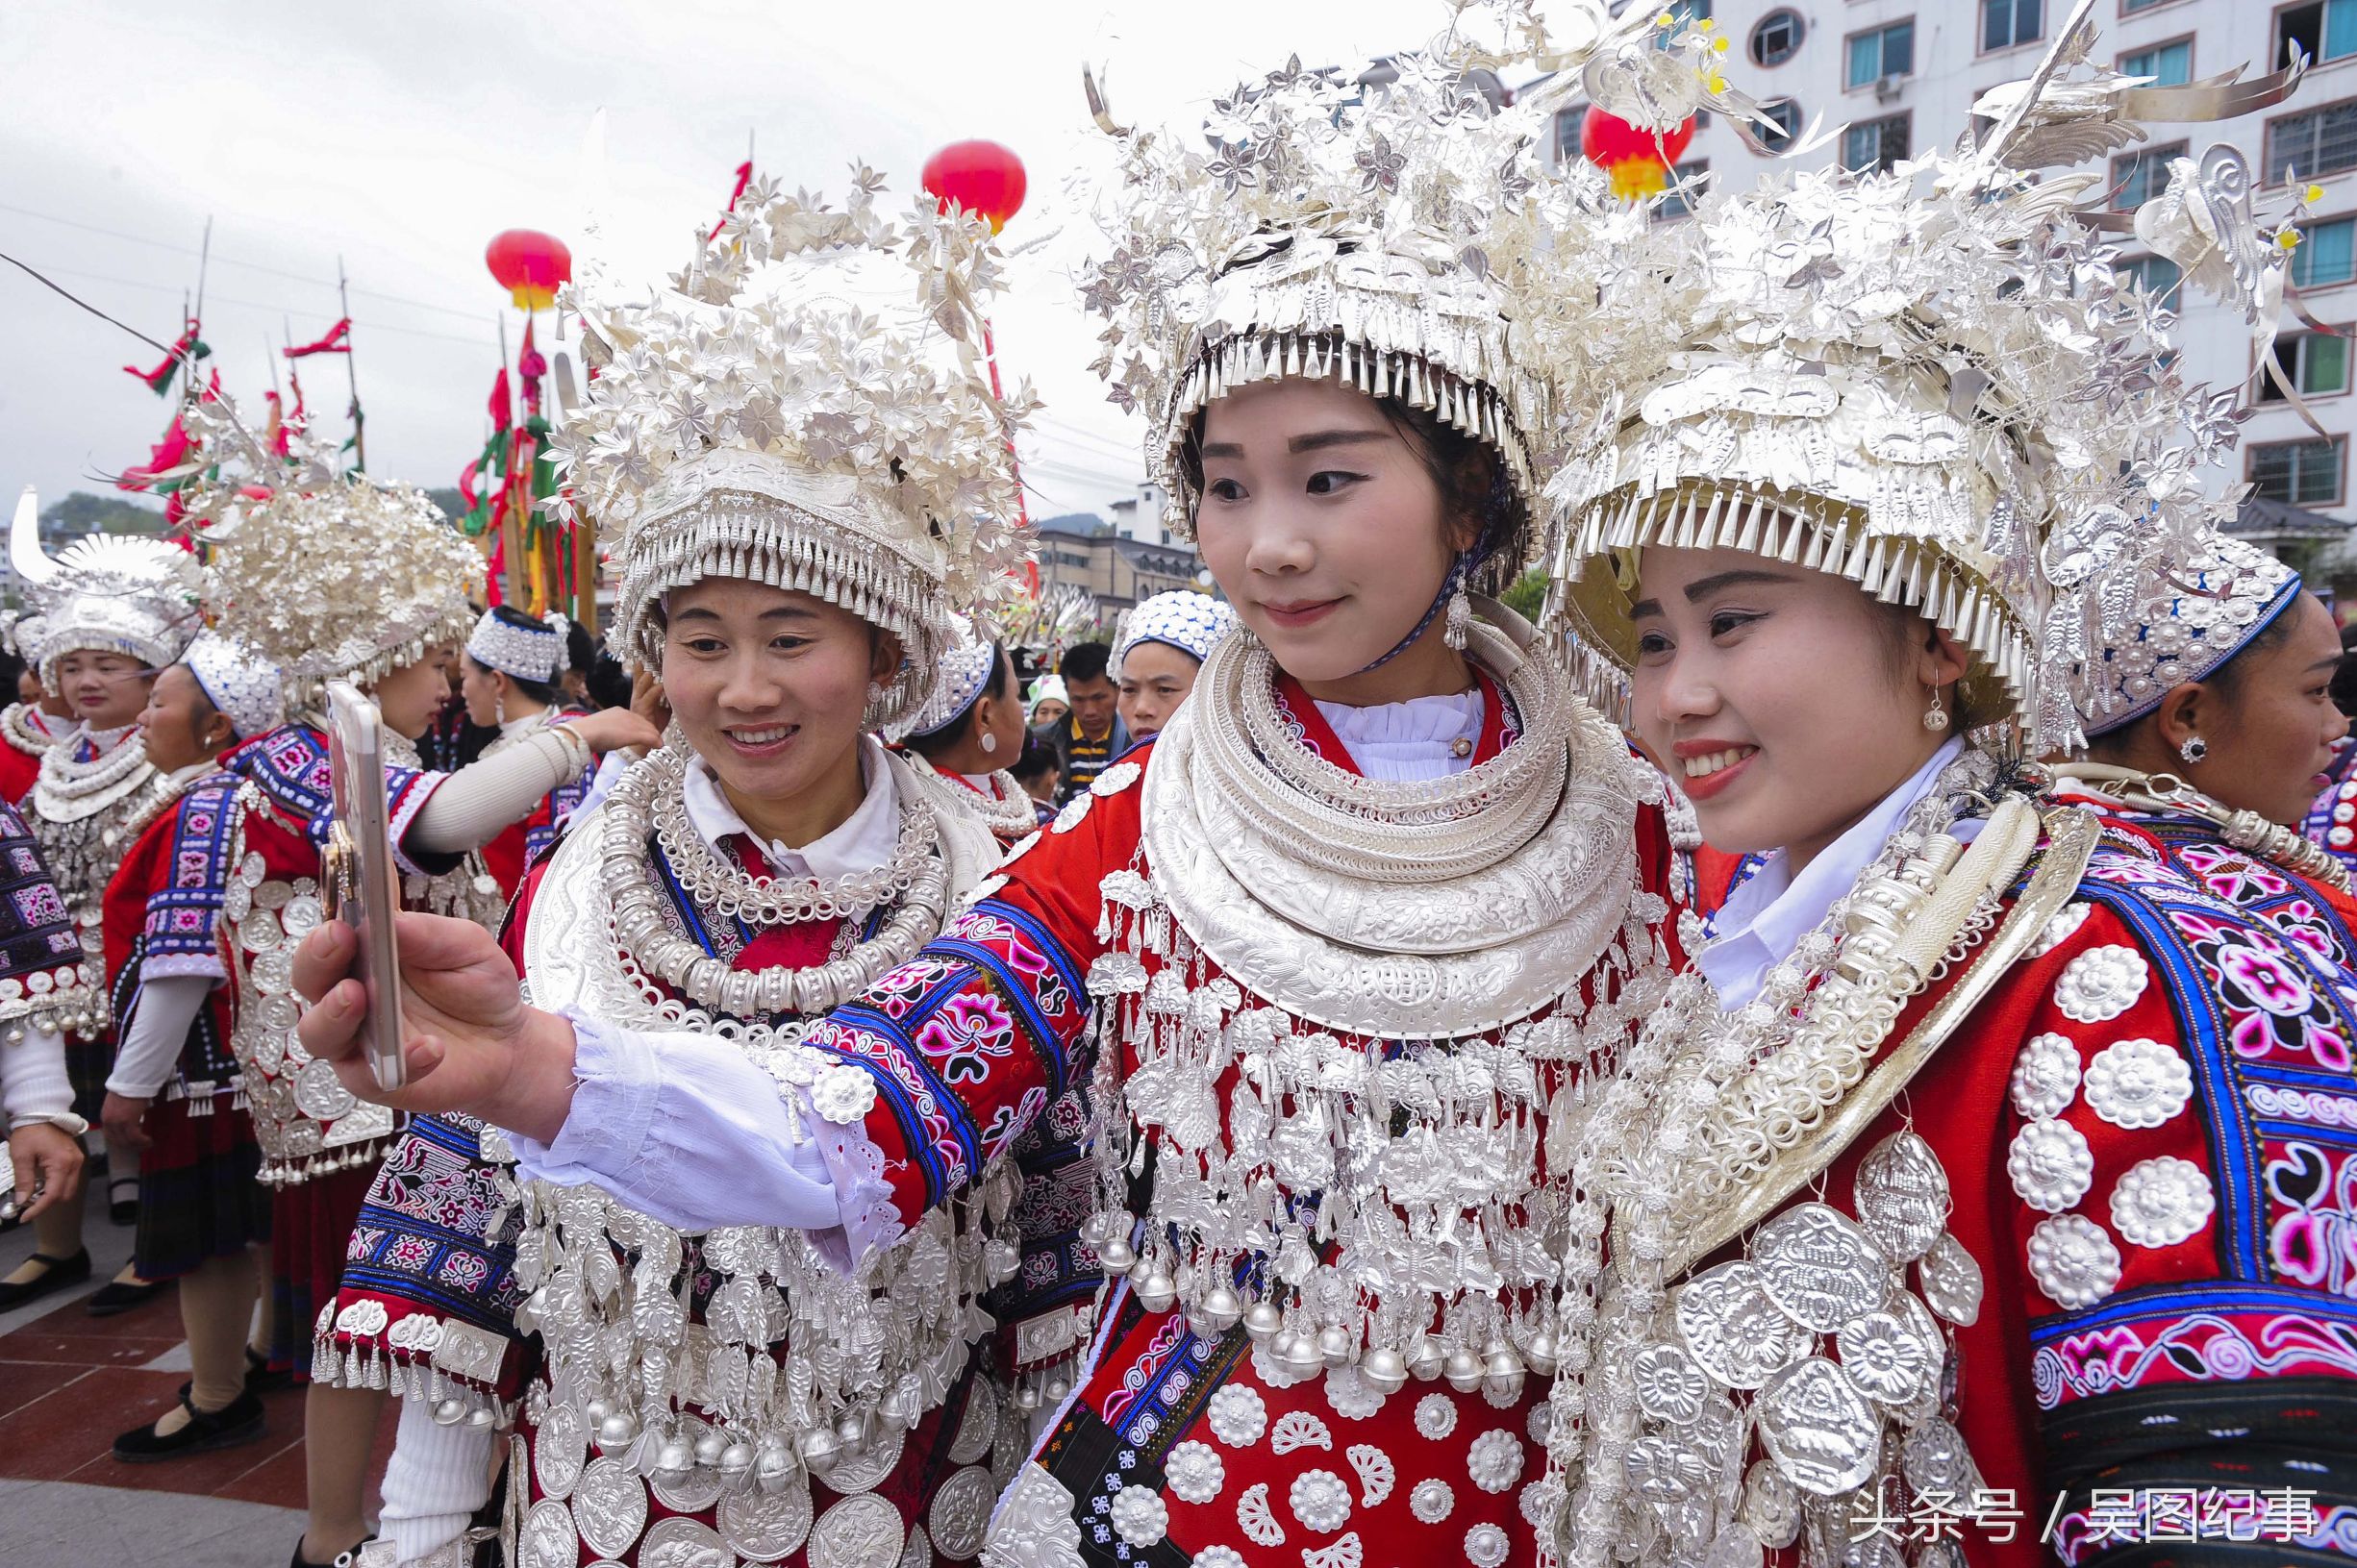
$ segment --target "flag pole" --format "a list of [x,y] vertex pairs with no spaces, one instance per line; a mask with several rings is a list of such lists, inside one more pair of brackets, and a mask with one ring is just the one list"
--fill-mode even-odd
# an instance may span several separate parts
[[[351,345],[352,336],[347,326],[344,352],[350,394],[350,412],[354,430],[355,471],[365,473],[364,431],[361,406],[358,396],[355,358]],[[342,258],[339,255],[339,290],[340,314],[348,324],[350,316],[345,272]]]

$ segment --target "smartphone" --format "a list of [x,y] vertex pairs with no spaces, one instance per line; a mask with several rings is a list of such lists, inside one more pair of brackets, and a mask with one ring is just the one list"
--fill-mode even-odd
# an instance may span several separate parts
[[398,958],[394,925],[400,880],[392,859],[381,714],[377,705],[347,682],[334,681],[327,687],[334,818],[322,857],[322,896],[329,914],[352,926],[358,939],[354,973],[366,993],[362,1043],[377,1084],[384,1089],[398,1089],[407,1083],[406,1058],[402,1047]]

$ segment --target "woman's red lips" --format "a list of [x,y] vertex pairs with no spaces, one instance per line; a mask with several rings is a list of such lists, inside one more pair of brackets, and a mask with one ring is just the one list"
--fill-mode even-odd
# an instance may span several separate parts
[[1286,604],[1264,602],[1261,609],[1282,626],[1296,627],[1310,624],[1333,610],[1341,600],[1337,598],[1316,601],[1302,601]]

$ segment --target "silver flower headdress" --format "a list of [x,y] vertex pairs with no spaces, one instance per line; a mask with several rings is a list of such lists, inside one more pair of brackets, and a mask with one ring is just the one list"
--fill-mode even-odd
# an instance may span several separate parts
[[[1147,414],[1149,477],[1170,497],[1169,526],[1191,539],[1196,496],[1182,458],[1196,412],[1233,387],[1276,377],[1333,377],[1373,397],[1397,397],[1498,453],[1519,515],[1532,513],[1553,406],[1552,387],[1527,368],[1517,327],[1521,298],[1540,282],[1585,274],[1581,234],[1558,224],[1543,190],[1558,181],[1539,154],[1555,107],[1580,87],[1639,125],[1667,130],[1703,105],[1742,117],[1751,104],[1726,87],[1709,29],[1660,24],[1644,7],[1617,21],[1592,0],[1550,7],[1548,28],[1530,0],[1458,5],[1457,26],[1425,51],[1394,57],[1361,74],[1289,65],[1215,102],[1201,137],[1118,126],[1091,77],[1087,85],[1096,122],[1121,145],[1117,175],[1099,202],[1113,249],[1086,277],[1084,304],[1106,322],[1095,365],[1116,405]],[[1508,105],[1493,73],[1514,62],[1555,72]],[[1496,42],[1473,34],[1495,22]]]
[[1181,589],[1155,594],[1122,614],[1116,635],[1109,667],[1117,680],[1122,660],[1136,647],[1149,641],[1165,642],[1192,656],[1199,662],[1208,659],[1213,648],[1239,625],[1237,614],[1230,605],[1202,592]]
[[564,616],[552,613],[534,626],[519,626],[487,609],[476,622],[466,641],[465,650],[478,665],[520,679],[544,684],[554,683],[566,664],[568,624]]
[[202,623],[197,600],[200,571],[194,556],[177,543],[147,537],[95,534],[74,541],[57,558],[48,557],[39,540],[38,493],[28,485],[13,518],[10,545],[12,564],[22,586],[27,609],[12,629],[18,650],[54,690],[57,661],[76,651],[119,653],[156,669],[174,662]]
[[188,524],[206,550],[205,599],[216,631],[280,669],[289,708],[299,711],[319,708],[327,681],[339,678],[364,687],[439,646],[464,642],[476,617],[468,595],[483,581],[484,560],[420,489],[342,473],[336,453],[296,436],[283,457],[249,432],[226,401],[191,406],[185,415],[199,442],[203,479],[189,490]]
[[2282,614],[2302,589],[2301,577],[2270,555],[2241,539],[2210,533],[2183,556],[2157,557],[2146,561],[2136,584],[2135,604],[2127,635],[2095,650],[2084,666],[2076,699],[2084,730],[2091,738],[2121,728],[2150,712],[2173,685],[2206,680]]
[[[2125,632],[2140,563],[2187,551],[2230,510],[2201,493],[2198,475],[2233,443],[2236,395],[2186,385],[2169,352],[2173,316],[2113,266],[2096,227],[2071,208],[2100,177],[2031,178],[2024,128],[2050,124],[2087,87],[2066,75],[2093,39],[2083,0],[2052,53],[1976,141],[1879,174],[1829,170],[1705,196],[1688,222],[1651,223],[1642,212],[1605,220],[1610,263],[1593,299],[1580,286],[1560,331],[1540,330],[1562,379],[1586,378],[1599,408],[1551,485],[1553,611],[1578,644],[1625,673],[1634,653],[1626,589],[1642,547],[1734,548],[1847,577],[1880,598],[1918,609],[1970,652],[1969,707],[2018,715],[2039,754],[2076,742],[2072,680],[2083,661]],[[2263,311],[2289,252],[2270,238],[2262,256],[2225,280]]]
[[859,166],[844,209],[758,181],[670,287],[632,304],[600,297],[593,271],[565,300],[586,321],[585,356],[598,373],[579,399],[567,396],[554,453],[565,482],[556,505],[561,514],[593,516],[615,541],[622,581],[610,640],[620,658],[659,665],[663,594],[709,576],[742,577],[818,596],[898,636],[904,666],[871,719],[882,726],[921,706],[932,688],[952,623],[1014,590],[1008,574],[1026,555],[1010,450],[1032,401],[1027,387],[1010,400],[993,395],[982,355],[984,305],[997,285],[1000,260],[984,220],[921,199],[894,221],[877,209],[881,178]]
[[284,721],[284,691],[278,669],[260,655],[208,629],[197,634],[181,659],[215,709],[229,717],[238,739],[250,739],[278,727]]

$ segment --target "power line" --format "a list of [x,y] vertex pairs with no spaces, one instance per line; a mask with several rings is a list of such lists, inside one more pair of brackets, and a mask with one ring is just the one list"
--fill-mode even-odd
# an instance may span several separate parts
[[[488,337],[468,337],[380,322],[354,320],[354,327],[366,327],[370,332],[384,332],[465,344],[471,347],[487,347]],[[61,275],[79,277],[89,281],[171,294],[183,292],[178,286],[113,277],[77,268],[52,267],[47,270]],[[213,302],[261,311],[274,314],[284,314],[284,306],[240,299],[216,293],[212,296]]]
[[[202,255],[197,249],[2,202],[0,210],[70,228],[192,257]],[[263,264],[216,256],[211,258],[213,264],[234,266],[324,289],[334,286],[313,276]],[[416,309],[471,319],[479,319],[480,312],[469,311],[390,293],[355,286],[350,292]]]

